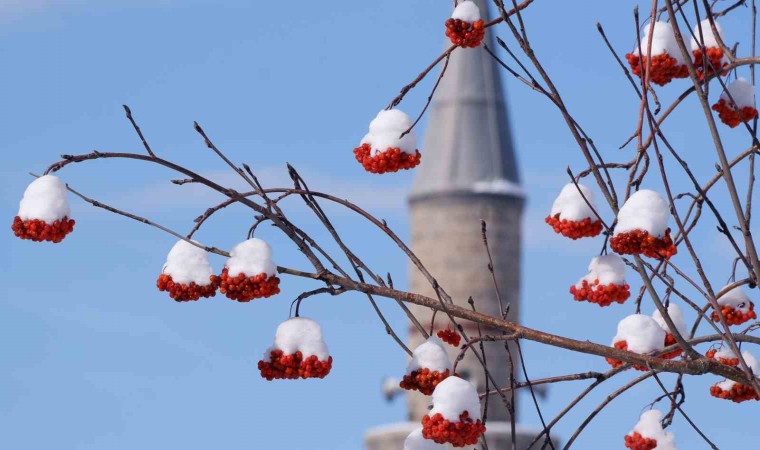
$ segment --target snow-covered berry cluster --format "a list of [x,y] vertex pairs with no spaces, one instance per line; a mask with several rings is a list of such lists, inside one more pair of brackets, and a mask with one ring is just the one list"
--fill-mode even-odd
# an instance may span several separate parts
[[208,254],[205,250],[194,245],[184,240],[180,240],[171,248],[161,274],[158,278],[157,283],[158,290],[168,292],[171,298],[179,302],[198,300],[202,297],[214,297],[219,283],[219,278],[213,274],[213,269],[209,263]]
[[461,335],[452,329],[448,328],[447,329],[441,330],[437,332],[437,336],[444,342],[455,347],[458,347],[461,341]]
[[[359,147],[354,148],[354,153],[357,160],[367,172],[379,174],[414,168],[420,163],[421,155],[416,146],[417,140],[414,130],[410,130],[414,123],[408,115],[397,109],[380,111],[375,119],[369,124],[369,132],[362,140]],[[401,137],[408,129],[410,131]]]
[[442,342],[435,336],[431,336],[414,350],[410,361],[407,366],[405,374],[399,385],[402,389],[409,390],[417,390],[423,394],[428,395],[432,394],[437,385],[450,376],[453,370],[453,367]]
[[[736,403],[752,400],[760,401],[760,394],[756,391],[752,385],[747,385],[727,379],[710,387],[710,394],[717,398],[730,400]],[[742,353],[742,357],[752,371],[756,378],[760,381],[760,364],[753,355],[746,351]]]
[[[615,348],[628,351],[639,354],[648,354],[659,351],[664,349],[665,336],[666,334],[662,328],[652,317],[640,314],[633,314],[620,321],[617,328],[617,334],[613,339],[612,344]],[[610,358],[606,358],[607,362],[614,368],[621,366],[626,363]],[[649,369],[643,366],[633,365],[636,370],[646,371]]]
[[641,35],[641,41],[638,47],[631,53],[626,54],[626,58],[634,74],[642,78],[649,63],[649,78],[652,83],[662,86],[677,78],[687,78],[688,70],[679,48],[672,27],[668,22],[654,22],[652,33],[651,50],[648,41],[651,24],[647,24]]
[[717,103],[712,105],[712,109],[717,112],[721,121],[731,128],[734,128],[743,122],[747,122],[758,117],[758,111],[755,106],[755,100],[754,87],[745,78],[738,78],[727,85],[725,90],[721,95]]
[[670,236],[670,229],[666,226],[670,215],[668,205],[660,195],[654,191],[642,189],[633,194],[625,203],[618,213],[614,234],[610,241],[610,245],[615,252],[621,254],[642,254],[651,258],[666,259],[676,254],[677,250]]
[[672,432],[665,432],[662,426],[663,413],[658,410],[649,410],[641,414],[639,422],[636,425],[625,437],[625,447],[631,450],[677,450],[674,436]]
[[615,302],[622,304],[630,297],[629,286],[625,280],[625,264],[620,256],[615,254],[609,254],[593,258],[589,266],[589,273],[578,281],[575,285],[570,287],[570,292],[576,301],[587,301],[605,307]]
[[69,218],[70,210],[67,198],[67,189],[65,184],[58,178],[52,175],[45,175],[36,179],[27,187],[20,202],[18,214],[14,220],[11,228],[16,236],[22,239],[38,242],[47,241],[55,243],[61,242],[65,236],[73,231],[75,221]]
[[230,252],[230,257],[227,261],[220,277],[220,291],[231,299],[243,302],[247,302],[256,298],[267,298],[280,292],[279,286],[280,280],[276,275],[276,266],[272,260],[272,252],[270,246],[262,240],[253,237],[237,245]]
[[456,447],[463,447],[467,445],[474,445],[487,429],[481,420],[480,403],[476,387],[470,382],[457,377],[449,377],[437,386],[432,395],[432,408],[429,413],[422,418],[422,431],[423,437],[440,444],[450,444]]
[[484,22],[481,18],[479,7],[473,2],[469,0],[460,1],[451,16],[445,23],[446,29],[446,35],[454,45],[467,48],[473,48],[479,46],[483,39],[485,34],[485,26]]
[[565,185],[553,203],[550,215],[545,220],[556,232],[574,240],[586,237],[593,237],[599,235],[603,228],[602,223],[596,216],[592,207],[596,209],[593,192],[585,185],[570,183]]
[[710,349],[705,355],[708,359],[712,359],[717,361],[723,364],[735,367],[740,364],[739,358],[733,350],[732,351],[730,347],[726,346],[719,350],[717,349]]
[[321,328],[317,322],[311,319],[300,317],[295,317],[281,323],[276,330],[274,345],[265,352],[263,359],[257,363],[262,377],[270,381],[274,379],[324,378],[332,369],[332,359],[324,342]]
[[[676,328],[676,329],[681,336],[687,336],[687,327],[683,317],[683,313],[678,305],[674,303],[670,303],[667,308],[667,313]],[[658,309],[653,312],[652,318],[658,323],[665,333],[664,348],[677,344],[674,334],[661,314]],[[660,358],[667,359],[672,359],[682,355],[683,349],[679,347],[667,353],[660,355]]]
[[[728,75],[724,68],[729,62],[720,46],[709,19],[705,19],[695,26],[691,42],[691,47],[694,58],[694,64],[701,80],[717,73],[721,75]],[[721,26],[716,22],[714,22],[715,28],[721,41],[723,41],[723,32]],[[699,38],[703,41],[704,46],[700,45]],[[707,59],[703,58],[706,54]]]
[[[751,320],[757,319],[757,315],[754,309],[754,303],[748,297],[740,287],[735,287],[717,299],[717,303],[721,307],[720,311],[724,317],[728,325],[739,325]],[[713,321],[718,322],[720,319],[717,311],[713,311],[711,317]]]

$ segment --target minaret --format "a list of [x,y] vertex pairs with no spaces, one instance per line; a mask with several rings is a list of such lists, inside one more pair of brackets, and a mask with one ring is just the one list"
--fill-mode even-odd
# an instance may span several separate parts
[[[459,48],[452,53],[447,70],[441,81],[430,108],[428,126],[422,151],[423,155],[410,195],[411,248],[458,305],[469,309],[468,298],[472,297],[479,312],[499,317],[500,311],[492,277],[487,268],[488,260],[481,236],[481,219],[487,221],[489,244],[494,261],[494,269],[504,305],[509,305],[509,320],[516,320],[519,316],[521,257],[521,224],[524,196],[521,188],[504,93],[497,65],[481,45],[475,49]],[[402,450],[405,436],[420,424],[421,417],[427,413],[431,398],[415,392],[407,394],[409,422],[375,428],[366,434],[366,445],[369,450]],[[511,448],[509,414],[498,395],[489,399],[487,435],[490,448]],[[489,370],[501,387],[508,386],[509,365],[503,342],[486,343],[486,357]],[[484,371],[476,358],[469,351],[457,370],[460,375],[469,379],[482,391],[486,388]],[[435,298],[435,291],[413,264],[410,269],[410,291]],[[432,316],[430,309],[409,305],[423,327],[430,327]],[[416,328],[410,326],[408,344],[413,349],[425,340]],[[518,450],[526,447],[534,435],[522,431],[518,437]],[[436,332],[449,324],[444,313],[436,315]],[[475,0],[485,19],[488,9],[487,0]],[[485,41],[491,49],[495,48],[492,33],[487,32]],[[465,330],[469,336],[477,335],[477,328],[466,325]],[[452,348],[450,353],[453,359],[459,351]],[[496,331],[484,329],[483,333],[500,334]]]

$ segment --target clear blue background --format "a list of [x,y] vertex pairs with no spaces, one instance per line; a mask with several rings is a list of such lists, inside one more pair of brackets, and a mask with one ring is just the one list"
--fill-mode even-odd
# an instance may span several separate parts
[[[430,0],[402,1],[265,2],[189,0],[1,0],[0,5],[0,149],[2,153],[0,215],[9,227],[31,171],[40,173],[61,154],[100,151],[143,151],[120,106],[129,104],[156,152],[220,181],[240,186],[191,128],[195,119],[233,160],[249,162],[270,187],[288,183],[284,162],[292,162],[315,188],[348,197],[389,222],[402,236],[408,236],[405,197],[413,173],[371,177],[362,171],[350,153],[372,117],[444,47],[443,26],[451,2]],[[0,284],[0,448],[37,449],[229,448],[358,449],[368,427],[404,419],[404,401],[386,403],[379,392],[383,377],[401,374],[405,356],[385,333],[365,298],[354,294],[309,299],[303,312],[322,322],[335,362],[333,374],[321,381],[268,383],[260,378],[255,364],[271,341],[277,323],[287,318],[289,301],[314,285],[285,277],[281,296],[247,305],[220,298],[178,305],[154,287],[173,237],[73,200],[76,231],[58,246],[16,240],[8,229],[0,235],[3,261]],[[604,309],[572,302],[566,289],[582,275],[602,241],[566,242],[542,223],[554,197],[566,180],[565,167],[583,170],[583,159],[556,110],[547,101],[511,78],[506,81],[522,175],[529,198],[524,220],[523,324],[574,338],[609,343],[618,320],[634,311],[632,304]],[[558,2],[537,1],[524,16],[537,53],[553,76],[569,107],[610,160],[629,160],[633,148],[617,149],[636,127],[638,100],[596,33],[595,20],[603,23],[615,47],[623,54],[635,44],[631,1]],[[129,161],[99,161],[68,167],[60,176],[83,193],[186,233],[196,216],[219,198],[198,187],[170,185],[170,172]],[[757,403],[736,405],[709,397],[706,390],[716,379],[687,379],[688,401],[683,407],[722,449],[757,438]],[[660,389],[651,381],[616,400],[581,436],[574,448],[592,450],[622,448],[622,438]],[[716,158],[698,104],[691,98],[666,122],[665,131],[703,181],[713,175]],[[329,209],[346,240],[379,272],[391,272],[398,286],[406,285],[407,262],[389,242],[349,213]],[[602,359],[527,343],[527,366],[533,378],[608,368]],[[721,287],[730,275],[731,251],[714,228],[715,220],[706,212],[695,240],[712,282]],[[210,221],[196,237],[206,243],[227,249],[243,238],[252,217],[244,208],[229,209]],[[638,374],[626,373],[583,402],[555,428],[565,439],[607,393]],[[308,263],[277,233],[265,226],[259,234],[273,243],[279,264],[308,270]],[[587,382],[553,386],[541,405],[547,418],[553,417]],[[740,40],[740,55],[749,48],[749,14],[743,9],[724,22],[729,42]],[[673,426],[681,449],[708,448],[679,416]],[[294,200],[287,211],[323,242],[330,242],[304,207]],[[742,151],[750,142],[745,130],[721,128],[730,156]],[[427,96],[433,80],[425,80],[400,106],[415,115]],[[405,321],[392,302],[379,300],[397,330],[404,331]],[[665,105],[689,84],[683,81],[657,90]],[[521,423],[536,426],[539,421],[527,397],[522,399]],[[731,226],[736,222],[721,187],[714,194]],[[676,168],[673,179],[678,193],[690,187]],[[662,189],[654,166],[645,187]],[[687,269],[690,260],[683,250],[673,261]],[[744,196],[747,172],[739,168],[737,178]],[[495,31],[506,39],[510,32],[502,26]],[[641,285],[630,276],[633,292]]]

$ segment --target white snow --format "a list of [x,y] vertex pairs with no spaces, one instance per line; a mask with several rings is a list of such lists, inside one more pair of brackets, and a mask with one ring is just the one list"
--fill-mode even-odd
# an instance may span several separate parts
[[400,110],[396,109],[380,111],[376,117],[370,124],[369,129],[369,133],[361,140],[361,144],[367,143],[371,145],[372,149],[369,155],[374,156],[385,151],[389,148],[399,148],[401,152],[409,154],[414,154],[417,149],[417,139],[414,130],[411,131],[402,138],[398,137],[413,125],[413,121],[409,116]]
[[437,444],[433,440],[425,439],[422,434],[422,428],[420,427],[409,434],[404,443],[403,450],[441,450],[454,448],[449,445]]
[[726,345],[715,353],[714,357],[717,359],[719,358],[728,359],[738,359],[738,355],[727,345]]
[[[687,338],[689,334],[687,326],[683,318],[683,312],[677,304],[671,302],[667,308],[667,312],[679,333],[684,337]],[[665,321],[659,310],[655,310],[652,315],[653,318],[666,333],[674,334]]]
[[553,203],[551,211],[551,218],[560,213],[560,219],[572,221],[581,221],[589,217],[593,220],[597,220],[596,216],[583,197],[585,197],[596,210],[596,206],[593,192],[587,187],[581,184],[576,185],[572,183],[568,183],[563,188]]
[[720,98],[726,101],[732,107],[735,102],[739,109],[746,107],[755,107],[755,95],[754,88],[750,82],[744,78],[739,77],[735,80],[726,86],[726,90],[721,94]]
[[670,213],[668,204],[658,193],[651,190],[642,189],[634,193],[625,203],[619,211],[617,218],[618,221],[615,227],[614,235],[632,231],[639,229],[646,231],[651,235],[661,239],[665,234]]
[[652,39],[651,51],[647,53],[649,31],[651,24],[646,25],[640,35],[641,36],[640,49],[633,50],[635,54],[641,54],[645,56],[649,55],[656,56],[665,53],[676,59],[679,65],[686,64],[679,48],[672,28],[670,24],[666,22],[655,22]]
[[[719,48],[719,45],[710,23],[709,19],[705,19],[700,22],[700,24],[694,27],[693,34],[691,41],[691,50],[697,50],[701,48],[699,43],[700,37],[700,27],[702,31],[701,37],[704,43],[704,47],[708,48],[712,47]],[[714,20],[716,29],[721,41],[723,41],[723,32],[722,27]]]
[[581,288],[584,280],[593,285],[596,280],[599,280],[599,284],[607,286],[612,284],[621,286],[626,284],[625,279],[625,264],[620,256],[616,254],[608,254],[595,257],[591,260],[588,268],[590,272],[576,283],[576,287]]
[[476,387],[470,382],[455,376],[450,376],[437,385],[432,395],[432,402],[433,406],[428,415],[432,416],[439,413],[447,420],[451,422],[459,422],[459,416],[465,411],[469,412],[469,417],[474,421],[481,419],[480,402],[479,396]]
[[640,354],[647,354],[664,349],[665,332],[660,326],[652,317],[640,314],[634,314],[625,318],[619,322],[616,335],[613,339],[612,344],[622,341],[626,341],[628,351]]
[[424,343],[415,348],[411,359],[407,366],[406,374],[410,374],[414,371],[424,368],[428,368],[431,372],[434,371],[443,372],[447,370],[453,371],[453,367],[448,355],[440,339],[435,336],[430,336]]
[[28,185],[24,193],[19,208],[18,216],[23,220],[40,220],[50,225],[64,217],[70,217],[70,210],[67,198],[67,190],[65,185],[58,177],[51,175],[46,175],[38,178]]
[[748,313],[749,311],[751,302],[749,298],[739,286],[738,286],[723,294],[722,296],[717,299],[717,303],[721,306],[729,306],[743,313]]
[[326,361],[329,357],[329,352],[324,341],[321,328],[317,322],[311,319],[300,317],[295,317],[281,323],[277,328],[273,347],[267,350],[264,356],[265,361],[270,361],[270,352],[274,349],[279,349],[286,355],[293,354],[300,350],[304,358],[314,355],[321,361]]
[[474,2],[469,0],[460,1],[454,10],[452,14],[451,18],[461,20],[467,22],[471,24],[481,19],[480,9]]
[[500,178],[495,178],[490,180],[483,180],[475,182],[472,187],[473,192],[480,193],[507,194],[521,197],[525,197],[525,192],[518,184],[506,179]]
[[209,262],[208,253],[203,249],[193,245],[188,242],[180,239],[172,248],[168,254],[166,262],[163,268],[163,273],[170,275],[175,283],[186,284],[193,282],[200,286],[205,286],[211,283],[210,277],[214,272],[212,267]]
[[635,432],[639,433],[642,437],[653,439],[657,441],[656,450],[677,450],[673,433],[664,431],[661,424],[663,413],[658,410],[651,410],[641,413],[640,420],[629,434],[630,436]]
[[228,269],[228,276],[235,277],[242,273],[249,277],[265,273],[270,277],[276,275],[276,266],[272,260],[272,252],[270,247],[265,241],[256,238],[252,238],[237,244],[230,252],[230,258],[226,261],[225,265]]
[[[747,351],[742,352],[742,356],[744,360],[748,367],[752,369],[752,373],[756,376],[755,377],[760,379],[760,363],[752,354]],[[725,391],[730,391],[737,382],[732,380],[726,379],[725,380],[716,384],[719,388]],[[734,355],[733,351],[731,354]],[[717,358],[717,352],[716,355]]]

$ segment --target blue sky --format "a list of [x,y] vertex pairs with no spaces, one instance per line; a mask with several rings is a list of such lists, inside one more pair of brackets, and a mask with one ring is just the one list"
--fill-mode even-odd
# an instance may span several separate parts
[[[156,152],[223,182],[236,183],[193,131],[192,122],[197,119],[216,143],[236,161],[248,161],[268,185],[286,184],[285,162],[293,163],[314,187],[355,200],[407,237],[405,195],[412,173],[376,177],[363,173],[350,151],[364,134],[369,120],[443,48],[443,26],[449,2],[432,0],[367,2],[216,2],[197,0],[7,0],[0,2],[0,56],[6,65],[0,76],[2,151],[0,214],[10,225],[31,171],[40,172],[62,152],[143,151],[120,106],[129,104]],[[255,364],[269,345],[278,322],[287,318],[290,300],[313,285],[285,278],[280,297],[241,306],[223,298],[179,305],[155,289],[155,279],[174,240],[171,236],[72,200],[77,231],[56,247],[19,241],[8,230],[0,235],[5,261],[0,280],[0,447],[29,449],[55,446],[62,449],[209,448],[357,449],[367,428],[404,418],[405,402],[386,403],[379,393],[383,376],[398,376],[404,367],[404,355],[384,333],[367,300],[358,295],[310,299],[303,312],[321,322],[336,363],[326,380],[270,384],[260,378]],[[600,240],[569,243],[555,236],[542,222],[554,197],[566,180],[565,167],[583,168],[580,153],[552,105],[509,78],[506,84],[524,186],[529,196],[524,221],[523,323],[531,327],[608,344],[618,320],[634,311],[630,304],[603,309],[572,302],[566,288],[585,273],[588,260],[599,251]],[[600,20],[616,48],[623,53],[634,45],[631,12],[635,2],[555,2],[537,1],[525,17],[534,46],[570,107],[608,159],[628,160],[633,150],[617,148],[635,130],[638,101],[598,36],[594,24]],[[166,171],[131,162],[101,161],[67,168],[61,176],[83,193],[182,231],[217,197],[193,186],[172,186]],[[755,404],[735,405],[713,399],[705,392],[714,379],[689,379],[686,410],[720,448],[738,445],[754,433]],[[622,438],[660,388],[650,382],[621,397],[588,428],[573,448],[595,450],[622,447]],[[697,103],[692,98],[666,122],[665,131],[703,181],[713,175],[716,158]],[[347,241],[378,271],[390,271],[399,286],[405,286],[407,269],[403,255],[352,215],[330,209]],[[604,360],[527,343],[527,365],[532,378],[605,368]],[[731,253],[707,214],[696,240],[712,282],[722,286],[730,274]],[[250,217],[242,208],[223,212],[196,236],[205,243],[227,249],[243,238]],[[607,392],[636,375],[630,372],[586,400],[557,427],[558,436],[567,438]],[[307,262],[275,231],[264,227],[260,234],[274,245],[276,262],[307,269]],[[542,406],[546,417],[553,417],[586,383],[553,386]],[[724,20],[728,40],[749,49],[749,21]],[[707,448],[680,418],[673,426],[681,449]],[[425,80],[400,106],[413,115],[422,107],[433,80]],[[287,211],[325,243],[328,239],[304,208],[293,202]],[[745,131],[723,130],[729,156],[744,150],[749,142]],[[398,330],[405,330],[404,319],[387,300],[380,304]],[[664,104],[680,93],[686,82],[658,89]],[[530,426],[539,422],[529,403],[522,401],[521,421]],[[733,225],[724,189],[713,196]],[[662,190],[655,170],[645,187]],[[675,263],[688,267],[687,255],[678,255]],[[746,170],[736,177],[746,190]],[[676,171],[674,184],[689,186]]]

